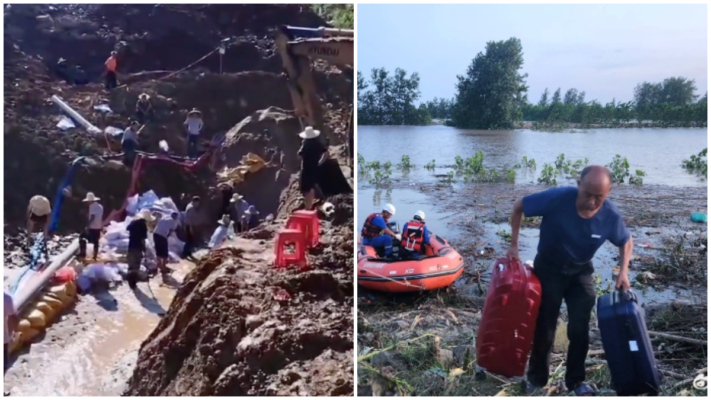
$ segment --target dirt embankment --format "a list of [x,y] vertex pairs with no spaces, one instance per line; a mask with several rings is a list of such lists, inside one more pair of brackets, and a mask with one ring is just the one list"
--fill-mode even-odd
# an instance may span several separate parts
[[[55,126],[61,118],[59,110],[49,99],[53,93],[61,97],[84,117],[102,129],[111,126],[123,129],[134,115],[136,99],[140,93],[149,93],[156,114],[141,134],[139,150],[155,152],[161,140],[166,140],[173,154],[185,155],[186,139],[182,125],[187,111],[195,107],[202,110],[204,119],[203,146],[216,135],[224,134],[247,117],[270,107],[293,109],[284,77],[280,76],[281,64],[268,31],[281,23],[315,27],[326,25],[308,6],[296,5],[13,5],[5,10],[5,162],[4,174],[6,186],[12,188],[5,197],[5,232],[11,232],[22,224],[27,200],[36,193],[53,198],[70,162],[78,156],[87,156],[88,164],[76,173],[70,197],[65,198],[59,226],[60,231],[74,231],[83,227],[85,207],[80,201],[90,190],[100,197],[107,210],[118,208],[123,201],[130,178],[130,170],[118,162],[101,158],[120,151],[119,138],[95,137],[80,128],[63,133]],[[171,196],[181,208],[191,195],[214,197],[215,171],[209,168],[191,173],[170,165],[155,165],[140,178],[139,191],[154,189],[159,196]],[[329,125],[339,139],[338,145],[346,142],[347,118],[352,89],[352,72],[317,63],[315,67],[316,80]],[[100,76],[106,56],[113,48],[119,52],[119,79],[130,84],[108,93],[103,90]],[[68,84],[52,69],[59,57],[66,58],[71,65],[81,64],[87,72],[90,83],[81,86]],[[155,75],[151,71],[179,71],[215,48],[221,40],[228,37],[234,39],[223,60],[224,74],[219,74],[219,57],[215,54],[183,72],[167,77],[165,72]],[[271,143],[271,152],[293,160],[296,149]],[[276,164],[275,168],[289,175],[295,172],[292,160],[286,165]],[[106,103],[113,111],[107,115],[93,108]],[[260,206],[260,195],[249,194],[247,200]],[[276,203],[262,209],[267,213],[276,211]],[[258,148],[245,139],[241,144],[246,148]],[[239,158],[227,157],[229,161],[219,166],[228,166]],[[277,185],[284,187],[288,181],[282,178]],[[272,170],[269,181],[277,174]],[[283,111],[284,119],[291,113]],[[284,135],[296,135],[291,130]]]
[[283,219],[262,227],[212,253],[188,276],[163,320],[141,347],[136,368],[125,395],[171,395],[311,395],[352,395],[353,319],[353,195],[343,195],[328,199],[337,207],[331,220],[321,219],[322,245],[310,251],[308,258],[311,269],[302,273],[294,270],[274,270],[272,239],[276,230],[283,226]]

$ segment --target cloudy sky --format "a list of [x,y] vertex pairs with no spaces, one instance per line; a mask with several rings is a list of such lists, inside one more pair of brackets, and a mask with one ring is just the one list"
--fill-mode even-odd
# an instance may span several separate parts
[[478,52],[484,51],[486,42],[504,40],[514,36],[521,40],[524,53],[523,73],[528,73],[529,100],[536,103],[547,86],[551,92],[560,87],[563,94],[569,87],[584,90],[588,101],[596,99],[602,102],[632,100],[634,86],[643,81],[657,82],[673,75],[696,79],[697,94],[702,95],[707,91],[707,5],[476,5],[394,5],[358,4],[357,9],[358,70],[369,76],[371,68],[382,67],[393,71],[397,67],[420,74],[422,101],[437,97],[452,98],[455,93],[456,75],[463,74]]

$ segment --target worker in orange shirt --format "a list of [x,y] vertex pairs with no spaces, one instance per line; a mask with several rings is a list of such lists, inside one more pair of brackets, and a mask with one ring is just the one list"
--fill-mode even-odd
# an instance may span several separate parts
[[106,72],[105,76],[106,80],[106,89],[110,90],[117,87],[117,77],[116,73],[117,67],[117,52],[112,50],[110,57],[105,61]]

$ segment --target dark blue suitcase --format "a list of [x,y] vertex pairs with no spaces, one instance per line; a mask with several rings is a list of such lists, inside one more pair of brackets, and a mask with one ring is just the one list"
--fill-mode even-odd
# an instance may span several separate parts
[[653,349],[646,326],[644,311],[638,304],[635,294],[630,291],[616,291],[597,298],[597,317],[605,354],[612,379],[613,389],[621,396],[633,396],[645,394],[656,396],[659,390],[660,380]]

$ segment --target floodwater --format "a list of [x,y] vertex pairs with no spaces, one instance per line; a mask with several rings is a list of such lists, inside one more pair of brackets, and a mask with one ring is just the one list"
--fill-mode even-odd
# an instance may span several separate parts
[[[139,283],[137,291],[131,291],[126,284],[111,290],[80,296],[76,304],[56,322],[28,348],[19,352],[5,376],[5,391],[11,391],[12,396],[117,396],[121,394],[134,369],[140,345],[153,330],[167,310],[175,294],[174,287],[161,284],[159,277],[149,282]],[[191,268],[190,262],[169,265],[177,271],[171,275],[180,282]]]
[[[469,131],[440,126],[414,127],[365,127],[358,128],[358,153],[368,161],[376,160],[398,164],[402,155],[409,155],[416,168],[406,173],[393,168],[391,189],[376,189],[365,179],[359,176],[357,218],[358,230],[370,212],[379,212],[383,203],[393,203],[398,209],[393,219],[402,225],[413,217],[415,211],[422,210],[427,214],[427,225],[434,232],[454,242],[484,242],[496,248],[497,255],[509,247],[497,233],[501,231],[510,232],[510,225],[490,222],[481,223],[483,233],[469,240],[458,227],[462,221],[482,221],[475,214],[476,207],[467,207],[462,212],[461,201],[471,204],[464,191],[462,183],[440,187],[435,192],[425,193],[424,187],[432,187],[437,178],[434,174],[445,174],[450,171],[456,156],[470,157],[479,149],[486,155],[484,163],[487,168],[511,167],[525,155],[536,159],[539,172],[544,162],[552,164],[560,152],[574,160],[588,156],[590,163],[608,164],[616,153],[627,157],[630,163],[630,170],[641,169],[648,173],[644,180],[646,187],[704,187],[707,183],[684,171],[680,162],[693,154],[697,154],[707,146],[706,129],[600,129],[577,133],[555,133],[526,130],[506,131]],[[648,287],[636,291],[641,302],[665,302],[673,300],[692,300],[697,291],[671,286],[663,289]],[[618,249],[607,242],[597,253],[593,261],[604,287],[613,282],[612,269],[617,263]],[[521,259],[534,260],[539,236],[538,229],[522,228],[519,245]],[[517,183],[524,184],[534,181],[537,175],[533,173],[525,175],[517,174]],[[422,167],[433,159],[439,164],[451,167],[439,167],[434,173]],[[633,235],[647,241],[654,241],[645,235],[646,229],[634,227]],[[676,233],[691,230],[687,227],[669,226],[666,233]],[[654,255],[654,250],[649,251],[635,248],[635,254]],[[501,184],[501,190],[505,193],[507,184]],[[508,205],[502,212],[509,214],[510,210]],[[479,197],[475,188],[471,196]],[[707,229],[699,226],[694,231]],[[637,272],[631,271],[631,280]]]
[[[399,163],[403,155],[408,155],[417,168],[410,172],[410,179],[435,179],[433,175],[447,173],[451,168],[436,168],[434,172],[426,170],[422,167],[434,159],[436,165],[454,165],[456,156],[470,157],[480,150],[485,154],[484,165],[488,168],[512,167],[525,156],[536,159],[538,173],[545,163],[553,164],[560,153],[572,161],[587,157],[591,164],[609,164],[617,153],[627,158],[630,164],[630,172],[640,169],[646,172],[644,182],[648,184],[679,186],[705,186],[696,177],[685,172],[681,165],[682,161],[707,147],[707,128],[695,128],[661,129],[657,128],[623,129],[596,129],[557,133],[527,130],[495,131],[465,130],[438,125],[428,126],[358,126],[357,150],[366,160]],[[537,173],[521,174],[517,172],[517,182],[532,182],[538,177]],[[363,181],[359,179],[359,189]]]

